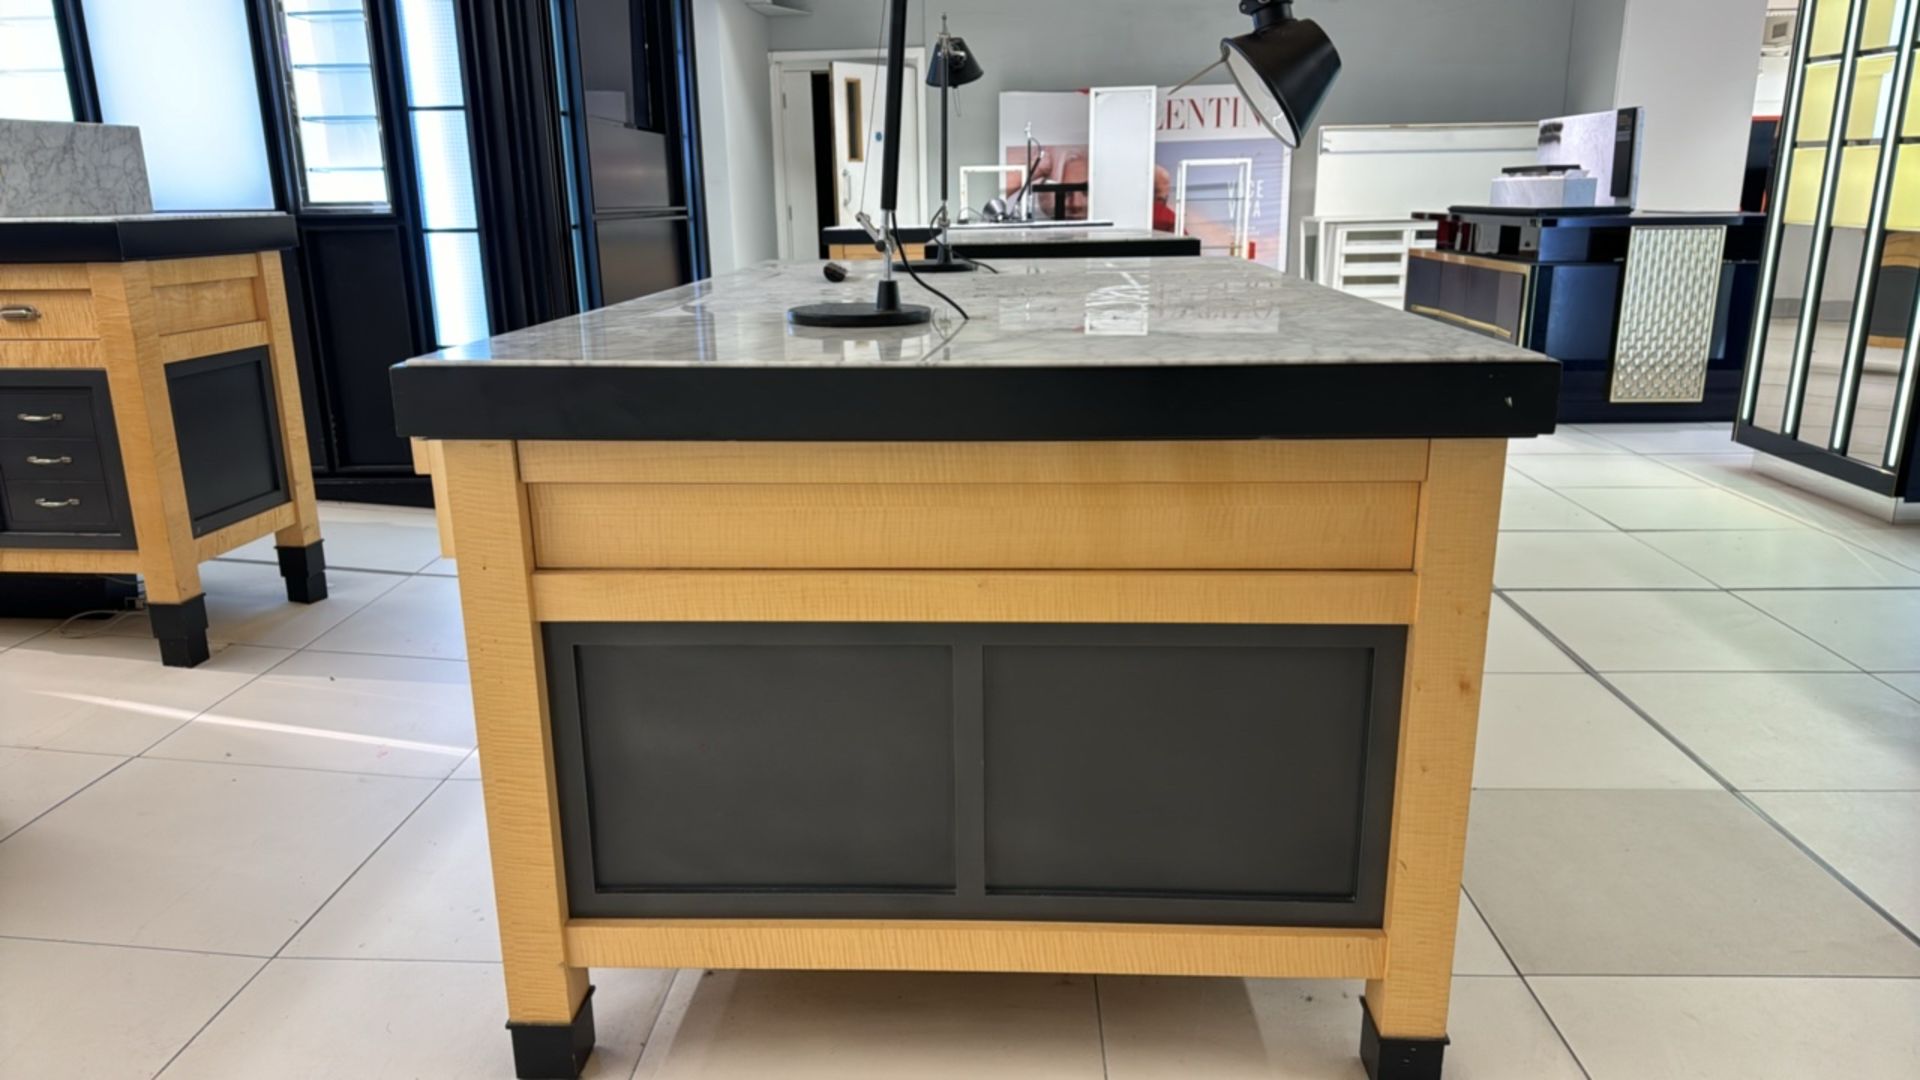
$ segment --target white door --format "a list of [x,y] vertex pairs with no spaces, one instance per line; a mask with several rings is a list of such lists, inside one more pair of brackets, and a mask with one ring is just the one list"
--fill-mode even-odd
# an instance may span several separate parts
[[783,70],[780,77],[781,174],[784,205],[777,208],[782,239],[781,251],[786,258],[809,260],[818,257],[821,238],[817,198],[812,72],[797,70]]
[[[857,225],[857,215],[864,210],[880,225],[883,135],[885,120],[886,77],[884,64],[836,61],[830,65],[838,225]],[[906,68],[901,132],[897,133],[901,148],[898,216],[901,226],[925,224],[920,127],[923,113],[920,81],[915,67]]]
[[1089,219],[1113,222],[1120,229],[1151,231],[1154,205],[1157,89],[1151,86],[1135,87],[1092,88],[1089,98]]

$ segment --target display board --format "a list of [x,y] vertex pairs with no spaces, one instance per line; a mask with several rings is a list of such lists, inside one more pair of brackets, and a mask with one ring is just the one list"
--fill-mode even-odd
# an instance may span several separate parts
[[1320,127],[1314,215],[1322,218],[1345,217],[1401,218],[1418,211],[1443,211],[1455,204],[1481,204],[1487,201],[1493,179],[1506,167],[1536,164],[1539,124],[1523,123],[1436,125],[1328,125]]

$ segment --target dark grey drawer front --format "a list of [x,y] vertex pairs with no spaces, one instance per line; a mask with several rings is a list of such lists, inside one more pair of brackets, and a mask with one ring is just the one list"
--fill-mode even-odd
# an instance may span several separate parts
[[911,917],[1377,926],[1383,909],[1405,636],[1401,627],[1114,626],[888,624],[548,624],[545,632],[570,903],[576,917]]
[[0,369],[0,547],[55,549],[132,549],[136,540],[105,372],[92,369]]
[[115,531],[115,513],[106,485],[102,483],[38,483],[10,482],[5,485],[7,527],[12,531],[29,531],[59,533],[94,533]]
[[99,444],[93,439],[0,437],[0,480],[28,482],[104,481],[105,471]]
[[[12,388],[0,386],[0,436],[25,436],[58,438],[91,436],[95,431],[93,394],[90,390],[74,388]],[[30,376],[34,372],[21,372]]]
[[166,370],[178,451],[194,533],[197,537],[289,501],[290,495],[282,461],[281,438],[268,349],[257,347],[170,364]]

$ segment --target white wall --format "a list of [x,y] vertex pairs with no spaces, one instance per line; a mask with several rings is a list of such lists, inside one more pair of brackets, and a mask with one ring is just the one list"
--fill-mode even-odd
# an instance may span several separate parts
[[1738,208],[1751,129],[1758,59],[1768,0],[1627,0],[1621,33],[1615,103],[1621,107],[1640,106],[1646,109],[1638,200],[1639,209],[1728,211]]
[[777,256],[773,187],[772,118],[768,60],[768,19],[746,7],[742,0],[695,0],[694,31],[704,182],[708,211],[708,237],[712,268],[716,275]]
[[1621,36],[1627,0],[1575,0],[1568,56],[1565,115],[1604,111],[1615,107],[1615,94],[1619,71]]

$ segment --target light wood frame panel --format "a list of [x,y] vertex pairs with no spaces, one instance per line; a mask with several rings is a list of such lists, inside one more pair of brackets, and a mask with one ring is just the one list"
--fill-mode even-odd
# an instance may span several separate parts
[[[564,1025],[580,1006],[589,966],[1006,971],[1365,978],[1377,1030],[1390,1039],[1445,1036],[1454,934],[1505,455],[1505,440],[1250,444],[803,445],[448,442],[439,445],[458,551],[511,1020]],[[570,919],[563,875],[540,622],[596,621],[1088,621],[1400,624],[1410,628],[1386,912],[1382,928],[1357,930],[991,921]],[[532,486],[547,483],[624,485],[960,483],[1157,483],[1176,501],[1183,485],[1231,482],[1414,483],[1418,488],[1410,566],[1400,571],[680,569],[541,570],[535,558]]]
[[[279,251],[180,259],[86,264],[20,264],[0,266],[0,289],[67,289],[87,299],[95,340],[0,341],[0,367],[104,369],[124,468],[137,551],[109,551],[50,548],[10,548],[0,552],[0,572],[73,573],[140,573],[149,603],[181,604],[202,594],[198,564],[271,532],[280,546],[305,547],[321,540]],[[277,402],[289,501],[198,538],[193,537],[165,369],[171,363],[255,346],[267,346]]]

